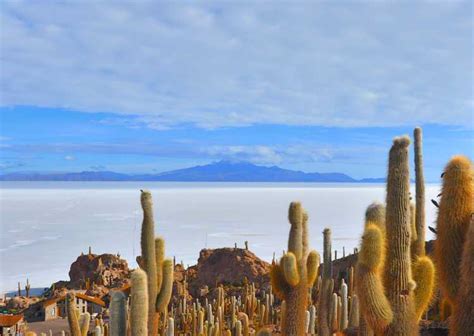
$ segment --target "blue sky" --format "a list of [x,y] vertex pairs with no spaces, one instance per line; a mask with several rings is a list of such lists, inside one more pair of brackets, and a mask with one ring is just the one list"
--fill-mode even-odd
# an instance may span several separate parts
[[222,159],[242,160],[306,171],[343,172],[355,177],[379,177],[385,175],[387,151],[394,136],[411,132],[418,124],[424,127],[426,176],[436,182],[446,161],[456,153],[473,154],[473,6],[471,2],[301,2],[292,6],[287,3],[196,3],[62,2],[5,1],[1,6],[1,84],[0,111],[1,115],[0,168],[2,172],[108,170],[123,172],[156,172],[207,163]]

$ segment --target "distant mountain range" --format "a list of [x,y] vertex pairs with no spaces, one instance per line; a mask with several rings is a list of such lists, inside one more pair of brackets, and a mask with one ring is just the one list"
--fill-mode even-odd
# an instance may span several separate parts
[[369,178],[358,180],[342,173],[307,173],[300,171],[296,171],[285,169],[275,166],[268,167],[255,165],[251,163],[244,162],[220,161],[214,163],[155,174],[125,174],[108,171],[90,171],[62,173],[17,172],[0,175],[0,181],[157,181],[190,182],[346,182],[381,183],[385,182],[385,178]]

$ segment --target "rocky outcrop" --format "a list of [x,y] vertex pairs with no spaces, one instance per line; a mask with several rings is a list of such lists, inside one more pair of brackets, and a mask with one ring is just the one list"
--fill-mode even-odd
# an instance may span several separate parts
[[201,289],[205,288],[206,286],[210,289],[215,288],[218,284],[242,286],[245,277],[250,282],[256,283],[258,285],[268,284],[269,278],[270,264],[262,260],[249,250],[236,248],[221,248],[217,249],[202,249],[200,253],[197,265],[188,268],[187,272],[188,284],[190,293],[195,297],[199,297],[202,293]]
[[67,288],[76,289],[84,289],[92,291],[96,288],[111,288],[122,287],[128,280],[130,273],[127,262],[116,255],[110,254],[104,254],[98,255],[90,253],[92,254],[83,254],[78,257],[76,261],[72,263],[69,273],[70,281]]

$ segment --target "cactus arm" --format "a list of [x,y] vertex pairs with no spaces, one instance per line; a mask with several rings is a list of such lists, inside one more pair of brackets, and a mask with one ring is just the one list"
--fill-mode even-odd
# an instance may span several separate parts
[[415,307],[416,314],[419,321],[422,315],[426,310],[430,303],[434,293],[434,288],[435,268],[433,263],[431,259],[427,256],[418,257],[412,265],[413,280],[416,282],[416,287],[414,291]]
[[298,285],[300,281],[300,278],[297,266],[297,262],[296,258],[294,254],[290,252],[288,252],[281,258],[280,263],[283,274],[286,281],[289,285],[293,287]]
[[288,246],[288,251],[293,253],[297,260],[300,260],[303,256],[303,212],[301,204],[298,202],[291,202],[289,209],[289,214],[288,216],[291,227],[289,235]]
[[371,328],[381,334],[393,320],[393,312],[389,302],[384,292],[384,289],[380,275],[380,269],[383,265],[385,249],[383,234],[379,227],[373,224],[368,224],[362,237],[361,247],[358,259],[358,263],[356,269],[357,284],[356,289],[360,307],[367,323]]
[[157,292],[159,293],[161,289],[163,277],[163,272],[162,267],[164,258],[165,250],[165,242],[163,238],[159,237],[155,238],[155,258],[156,268],[157,288]]
[[307,279],[308,287],[312,287],[318,276],[320,262],[320,258],[319,253],[313,250],[308,255],[307,262],[307,274],[308,272]]
[[174,277],[173,262],[170,258],[163,261],[163,280],[160,293],[157,297],[156,302],[156,312],[166,312],[172,293],[173,283]]
[[270,275],[271,282],[273,291],[277,296],[279,298],[282,300],[286,299],[285,298],[285,294],[289,291],[289,286],[284,277],[282,269],[280,264],[275,264],[271,266]]

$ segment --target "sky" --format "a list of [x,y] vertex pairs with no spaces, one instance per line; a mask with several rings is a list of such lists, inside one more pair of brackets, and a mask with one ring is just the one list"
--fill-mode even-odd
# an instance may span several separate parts
[[473,4],[469,1],[390,2],[380,1],[301,2],[291,5],[286,2],[201,2],[49,1],[6,1],[1,2],[0,21],[0,173],[20,171],[67,171],[106,170],[129,173],[153,173],[223,160],[239,160],[312,172],[341,172],[357,178],[385,176],[388,148],[394,136],[411,133],[416,125],[424,128],[425,175],[435,183],[450,156],[461,153],[473,157],[474,140],[473,53]]

